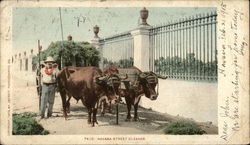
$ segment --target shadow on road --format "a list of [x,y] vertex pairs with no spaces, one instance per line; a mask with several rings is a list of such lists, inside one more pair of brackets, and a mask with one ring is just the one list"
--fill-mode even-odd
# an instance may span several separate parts
[[[142,108],[139,108],[138,111],[139,121],[133,121],[133,108],[131,112],[132,118],[130,121],[125,121],[127,114],[127,109],[126,105],[120,103],[119,108],[119,125],[116,124],[116,116],[115,105],[112,106],[112,113],[107,113],[106,112],[104,116],[101,116],[100,109],[101,108],[98,109],[97,120],[104,123],[98,125],[101,126],[113,126],[122,127],[135,128],[144,131],[150,131],[154,130],[156,132],[161,132],[161,131],[168,122],[172,120],[171,118],[166,115],[160,114],[154,111]],[[87,119],[88,117],[87,111],[86,107],[83,106],[79,106],[71,105],[70,109],[70,113],[68,115],[68,119],[66,120],[83,119]]]
[[[141,106],[138,110],[139,121],[133,121],[133,116],[134,112],[132,107],[131,111],[131,115],[132,117],[130,121],[125,121],[126,119],[127,113],[127,109],[126,105],[122,104],[119,104],[119,123],[117,126],[116,121],[116,110],[115,105],[112,105],[112,113],[107,113],[106,112],[104,116],[101,116],[101,113],[100,108],[98,109],[97,118],[100,127],[109,126],[124,127],[129,128],[133,128],[146,132],[154,134],[162,134],[164,128],[169,122],[179,120],[185,120],[190,121],[190,119],[187,119],[162,113],[157,112],[152,110],[143,108]],[[86,119],[87,121],[88,116],[86,107],[78,105],[71,105],[70,112],[68,115],[68,120],[82,119]],[[207,133],[211,134],[215,134],[217,133],[217,129],[216,127],[211,129],[211,127],[206,125],[206,127],[210,127],[210,131]]]

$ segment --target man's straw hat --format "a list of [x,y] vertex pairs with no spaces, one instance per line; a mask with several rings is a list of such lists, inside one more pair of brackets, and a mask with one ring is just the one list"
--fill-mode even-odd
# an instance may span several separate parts
[[46,60],[44,61],[45,63],[50,62],[55,62],[53,58],[54,57],[48,56]]

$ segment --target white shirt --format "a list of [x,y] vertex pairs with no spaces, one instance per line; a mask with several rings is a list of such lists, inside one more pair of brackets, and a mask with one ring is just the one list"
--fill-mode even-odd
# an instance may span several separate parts
[[[44,67],[41,71],[42,84],[43,83],[56,83],[56,79],[57,75],[56,77],[58,70],[56,67],[51,74],[47,74],[45,71],[46,67]],[[52,68],[50,70],[48,67],[48,72],[50,72]]]

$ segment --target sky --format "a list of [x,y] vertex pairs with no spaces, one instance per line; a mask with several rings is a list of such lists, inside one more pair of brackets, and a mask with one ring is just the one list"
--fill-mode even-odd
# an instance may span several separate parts
[[[143,7],[97,7],[99,8],[91,7],[67,7],[61,8],[62,20],[63,34],[63,38],[65,41],[68,35],[72,35],[74,41],[89,41],[94,38],[93,27],[97,24],[100,28],[99,37],[102,38],[114,35],[120,33],[136,29],[140,21],[140,11]],[[19,52],[28,51],[32,49],[37,50],[37,41],[39,40],[45,50],[52,41],[58,41],[62,40],[60,20],[59,8],[55,7],[46,8],[42,7],[38,8],[21,7],[13,8],[13,31],[12,29],[13,50],[17,50]],[[147,7],[149,11],[149,15],[147,20],[148,24],[152,26],[166,23],[170,21],[174,21],[199,14],[203,14],[210,13],[216,11],[216,8],[198,7]],[[78,26],[78,19],[80,20]]]

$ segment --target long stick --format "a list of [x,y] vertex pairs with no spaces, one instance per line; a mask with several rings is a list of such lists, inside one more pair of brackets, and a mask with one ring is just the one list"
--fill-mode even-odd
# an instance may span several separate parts
[[41,71],[40,56],[40,40],[38,40],[38,58],[39,62],[38,71],[39,76],[38,85],[39,99],[39,112],[41,108],[41,106],[40,108],[41,104]]
[[[63,30],[62,19],[61,12],[61,8],[59,7],[60,23],[61,28],[61,32],[62,42],[63,40]],[[60,58],[61,60],[61,70],[63,67],[63,62],[62,53]],[[61,47],[63,48],[63,43]]]
[[116,123],[118,126],[119,122],[118,123],[119,116],[119,107],[117,102],[116,107]]
[[61,30],[61,35],[63,41],[63,30],[62,19],[61,12],[61,8],[59,7],[60,20]]

